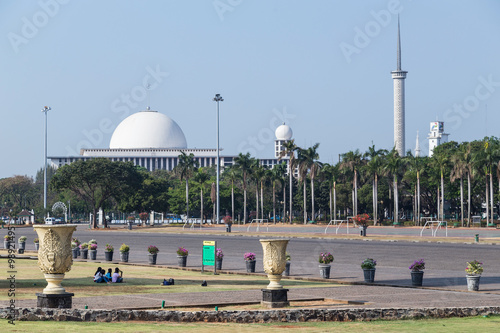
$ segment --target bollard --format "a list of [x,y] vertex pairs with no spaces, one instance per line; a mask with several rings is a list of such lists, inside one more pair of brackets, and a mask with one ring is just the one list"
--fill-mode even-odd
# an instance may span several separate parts
[[165,306],[165,300],[163,300],[162,303],[161,308],[164,308]]
[[86,306],[83,308],[88,309],[88,305],[84,305]]
[[475,242],[478,243],[479,243],[479,234],[475,234]]
[[218,311],[218,306],[215,306],[215,311]]

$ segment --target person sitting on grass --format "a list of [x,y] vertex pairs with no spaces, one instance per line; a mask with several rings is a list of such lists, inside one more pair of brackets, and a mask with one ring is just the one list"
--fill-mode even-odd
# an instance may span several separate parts
[[116,266],[115,271],[112,276],[112,282],[115,283],[119,283],[123,282],[123,276],[122,278],[123,272],[117,267]]
[[112,277],[112,275],[113,273],[111,268],[109,268],[107,273],[105,275],[106,278],[111,281]]
[[101,269],[101,274],[103,278],[104,281],[102,281],[108,283],[112,280],[107,278],[106,273],[104,269]]
[[106,282],[106,281],[102,273],[103,270],[101,269],[99,269],[94,276],[94,282],[99,283]]

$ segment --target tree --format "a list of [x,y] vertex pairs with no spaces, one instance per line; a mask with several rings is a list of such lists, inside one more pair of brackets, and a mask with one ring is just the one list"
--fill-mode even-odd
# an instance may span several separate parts
[[107,200],[113,197],[119,200],[139,189],[142,182],[142,176],[137,170],[131,162],[112,162],[105,158],[96,158],[85,161],[80,160],[67,165],[61,166],[53,177],[50,183],[50,188],[54,190],[60,190],[69,189],[88,204],[91,209],[93,214],[92,223],[93,228],[97,228],[97,223],[96,219],[97,211]]
[[330,219],[331,220],[336,220],[336,208],[337,204],[336,195],[336,184],[338,180],[340,175],[338,163],[337,165],[332,165],[325,163],[322,168],[320,175],[322,179],[326,180],[328,184],[329,194]]
[[290,208],[289,215],[289,222],[292,223],[293,209],[292,182],[293,174],[295,169],[294,164],[295,166],[295,151],[297,151],[298,147],[295,143],[293,139],[282,144],[284,149],[280,152],[279,160],[285,157],[288,157],[288,162],[289,184],[289,204]]
[[345,169],[351,171],[353,174],[353,214],[355,217],[358,213],[358,207],[357,192],[358,184],[357,186],[358,171],[361,166],[365,164],[365,160],[363,159],[361,154],[358,149],[354,151],[351,151],[342,155],[341,169]]
[[252,168],[253,158],[251,158],[250,153],[242,154],[241,152],[234,160],[234,164],[237,169],[241,171],[242,175],[242,179],[244,194],[244,223],[247,223],[247,179],[248,175],[251,171]]
[[373,144],[364,155],[364,158],[368,158],[369,160],[366,166],[367,171],[373,176],[372,181],[373,220],[375,226],[377,225],[378,211],[378,177],[383,171],[383,165],[382,156],[388,152],[383,149],[376,150]]
[[169,181],[165,178],[156,176],[146,170],[138,170],[142,178],[142,182],[139,188],[131,194],[123,197],[118,203],[118,208],[122,211],[140,211],[144,212],[151,211],[167,211],[169,197],[168,194]]
[[[285,164],[276,164],[270,171],[270,177],[272,184],[273,207],[273,221],[275,224],[276,220],[276,207],[275,203],[276,199],[276,183],[278,182],[282,184],[283,195],[284,194],[283,198],[285,201],[285,188],[284,175],[286,175],[286,168]],[[282,218],[284,218],[284,212],[283,210]]]
[[460,198],[461,220],[461,226],[464,227],[464,206],[463,208],[464,199],[463,176],[467,173],[468,169],[467,163],[465,160],[465,156],[466,150],[461,147],[462,149],[458,150],[456,153],[451,156],[451,162],[453,166],[450,176],[450,181],[453,183],[455,180],[460,179]]
[[420,225],[421,200],[420,189],[420,175],[424,168],[425,163],[423,157],[415,156],[410,152],[407,153],[406,158],[408,162],[410,171],[415,172],[416,178],[416,213],[413,215],[416,215],[416,225]]
[[184,152],[180,152],[182,153],[178,157],[179,161],[176,170],[179,175],[181,181],[184,179],[186,183],[186,221],[189,217],[189,179],[196,170],[198,166],[198,162],[194,158],[193,152],[188,155]]
[[298,152],[297,157],[294,162],[295,162],[295,167],[297,167],[299,171],[299,178],[303,185],[303,208],[304,224],[308,223],[307,222],[307,206],[306,202],[307,198],[306,184],[308,171],[308,167],[309,167],[306,155],[305,154],[305,150],[301,148],[298,148]]
[[315,178],[318,174],[323,165],[324,164],[318,161],[319,157],[317,150],[319,146],[319,142],[314,145],[304,150],[301,150],[301,153],[304,160],[305,166],[309,169],[309,173],[311,186],[311,204],[312,212],[311,219],[315,221],[315,207],[314,182]]
[[404,165],[404,161],[399,155],[398,151],[394,147],[389,153],[386,160],[385,170],[391,175],[393,176],[394,196],[394,220],[393,222],[396,226],[399,222],[399,218],[398,213],[399,215],[398,196],[398,174],[402,172]]
[[234,182],[237,178],[238,176],[238,172],[235,166],[230,166],[224,170],[223,177],[229,179],[231,182],[231,213],[232,221],[234,221],[234,206],[235,208],[234,201]]
[[210,179],[210,175],[208,175],[204,169],[205,168],[199,168],[194,175],[194,178],[195,182],[199,185],[200,189],[200,227],[203,223],[204,217],[204,208],[203,191],[205,186]]

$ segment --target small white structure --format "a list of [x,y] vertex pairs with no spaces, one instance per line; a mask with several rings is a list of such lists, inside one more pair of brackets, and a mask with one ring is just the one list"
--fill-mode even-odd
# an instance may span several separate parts
[[444,122],[436,121],[430,123],[430,132],[428,137],[429,143],[429,157],[433,156],[433,152],[434,148],[443,143],[449,142],[448,141],[448,135],[450,134],[444,133]]
[[292,129],[287,125],[284,123],[278,127],[275,131],[276,140],[275,141],[275,157],[279,159],[280,155],[284,148],[284,144],[290,140],[292,139],[293,133]]

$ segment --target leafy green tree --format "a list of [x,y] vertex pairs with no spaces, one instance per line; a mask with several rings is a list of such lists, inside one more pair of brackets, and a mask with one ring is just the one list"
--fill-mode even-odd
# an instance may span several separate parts
[[398,192],[398,177],[402,172],[404,168],[404,161],[399,155],[397,150],[394,147],[389,153],[386,161],[385,170],[393,177],[394,195],[394,224],[399,224],[399,202],[398,197],[399,199]]
[[199,168],[194,175],[194,180],[198,185],[200,188],[200,223],[203,224],[204,216],[204,205],[203,192],[205,187],[210,179],[210,175],[208,174],[204,168]]
[[283,144],[283,149],[280,154],[279,161],[286,157],[288,158],[288,162],[289,184],[289,204],[290,208],[289,215],[289,222],[292,223],[293,215],[293,176],[295,168],[295,153],[299,147],[296,145],[294,140],[290,140]]
[[105,158],[96,158],[85,161],[77,161],[59,168],[50,183],[50,188],[54,190],[70,190],[87,203],[92,210],[93,215],[92,222],[93,228],[97,228],[97,219],[96,221],[97,210],[102,207],[105,201],[113,197],[118,201],[138,190],[142,182],[142,176],[133,165],[131,162],[113,162]]
[[368,158],[368,161],[366,165],[366,169],[369,174],[372,175],[372,191],[373,213],[373,217],[374,225],[377,225],[378,213],[378,178],[383,172],[383,156],[388,152],[383,149],[376,149],[373,144],[364,155],[364,158]]
[[250,153],[244,154],[240,153],[234,160],[234,164],[237,169],[241,171],[242,177],[242,181],[244,193],[244,223],[247,223],[247,194],[248,176],[252,169],[253,159],[250,155]]
[[360,169],[366,162],[363,158],[361,154],[358,149],[357,150],[348,152],[342,155],[342,161],[340,167],[342,169],[348,170],[353,173],[353,214],[354,216],[358,214],[358,204],[357,195],[358,183],[357,185],[358,179],[358,173]]
[[188,155],[182,151],[178,158],[178,164],[175,169],[176,172],[179,176],[181,181],[185,179],[186,185],[186,219],[190,218],[189,217],[189,179],[193,174],[196,170],[198,166],[198,162],[194,158],[193,152]]

